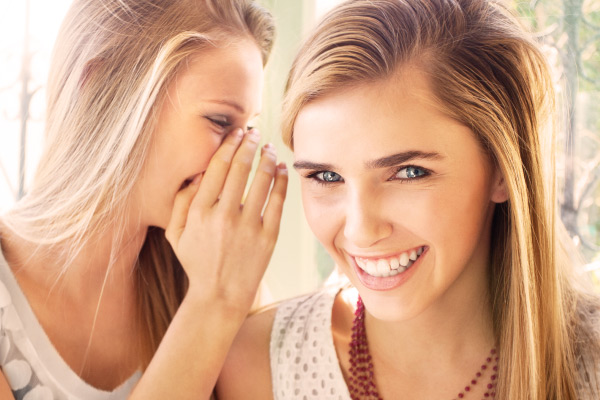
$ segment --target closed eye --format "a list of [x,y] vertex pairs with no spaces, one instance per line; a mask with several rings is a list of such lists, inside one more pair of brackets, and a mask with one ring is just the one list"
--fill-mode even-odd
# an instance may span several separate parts
[[209,121],[221,131],[225,131],[232,126],[232,122],[226,116],[222,116],[208,117],[204,117]]

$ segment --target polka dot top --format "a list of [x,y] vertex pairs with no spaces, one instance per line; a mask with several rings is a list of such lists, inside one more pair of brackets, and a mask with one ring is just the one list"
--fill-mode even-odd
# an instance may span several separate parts
[[334,345],[331,327],[331,319],[333,303],[339,288],[331,288],[313,294],[283,302],[278,308],[271,333],[270,350],[271,369],[274,399],[297,399],[350,400],[350,395],[341,371]]
[[59,355],[40,325],[0,250],[0,366],[16,400],[116,400],[125,399],[141,376],[140,372],[136,373],[114,391],[109,392],[94,388],[79,377]]

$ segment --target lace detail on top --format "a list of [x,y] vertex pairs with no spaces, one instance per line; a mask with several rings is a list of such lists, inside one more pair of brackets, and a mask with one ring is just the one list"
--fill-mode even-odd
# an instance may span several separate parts
[[330,289],[284,302],[278,307],[271,334],[270,353],[273,394],[275,399],[303,399],[350,400],[350,396],[340,368],[334,345],[331,328],[331,317],[333,304],[338,288],[334,290]]
[[62,359],[42,329],[4,258],[0,248],[0,366],[16,400],[118,400],[125,399],[141,376],[140,371],[133,375],[124,383],[112,392],[96,389],[82,380]]

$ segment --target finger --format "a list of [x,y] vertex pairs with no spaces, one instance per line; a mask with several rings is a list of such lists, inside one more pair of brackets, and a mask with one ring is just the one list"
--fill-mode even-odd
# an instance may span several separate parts
[[170,219],[165,232],[166,237],[173,247],[175,247],[185,228],[187,221],[189,210],[192,202],[198,190],[202,175],[197,175],[187,187],[177,193],[174,202],[173,208]]
[[233,159],[223,187],[219,203],[219,206],[229,209],[239,210],[239,208],[246,186],[260,137],[259,132],[253,129],[249,132],[237,151]]
[[245,202],[243,211],[246,216],[252,219],[260,220],[264,206],[276,172],[276,160],[275,149],[271,143],[264,146],[260,161],[247,197]]
[[210,207],[216,203],[223,187],[224,182],[230,167],[231,162],[244,136],[242,129],[237,129],[226,137],[222,144],[217,150],[213,156],[204,174],[198,195],[193,202],[193,206]]
[[279,231],[280,222],[282,214],[284,201],[286,196],[288,180],[288,172],[286,164],[282,163],[277,166],[275,177],[275,179],[263,217],[263,225],[265,230],[269,233],[276,236]]

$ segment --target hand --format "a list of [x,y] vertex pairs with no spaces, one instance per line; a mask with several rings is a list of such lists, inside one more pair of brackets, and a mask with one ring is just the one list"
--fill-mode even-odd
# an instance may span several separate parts
[[224,302],[244,313],[248,311],[272,253],[278,233],[287,184],[287,170],[284,164],[276,165],[275,149],[270,144],[263,147],[258,168],[244,204],[241,203],[253,160],[260,138],[258,131],[252,130],[244,134],[240,129],[229,135],[214,155],[202,177],[196,177],[190,185],[177,194],[171,218],[166,230],[166,236],[188,276],[190,285],[187,293]]

